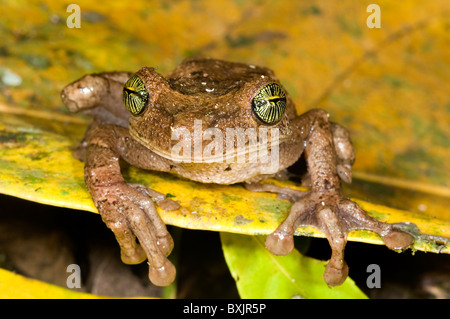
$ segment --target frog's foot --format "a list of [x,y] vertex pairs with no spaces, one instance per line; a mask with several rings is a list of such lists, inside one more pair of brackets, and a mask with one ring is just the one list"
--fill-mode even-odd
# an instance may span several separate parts
[[293,237],[295,229],[300,226],[311,226],[318,229],[324,233],[332,249],[332,253],[331,258],[328,263],[324,275],[324,279],[329,286],[334,286],[342,284],[348,275],[348,267],[344,259],[344,251],[347,240],[347,234],[353,230],[364,229],[376,232],[382,237],[387,247],[391,249],[406,249],[413,241],[413,237],[407,233],[393,229],[393,225],[386,223],[377,221],[369,216],[355,203],[342,197],[337,193],[311,192],[294,203],[288,216],[284,222],[271,234],[267,237],[265,245],[267,249],[276,255],[287,255],[294,247]]
[[[173,240],[164,223],[158,214],[154,203],[151,197],[159,204],[168,209],[176,209],[179,205],[169,199],[165,199],[163,195],[153,191],[142,185],[130,185],[123,182],[107,186],[107,192],[99,187],[91,189],[95,202],[104,222],[113,232],[121,248],[121,258],[124,263],[131,264],[136,264],[148,259],[149,269],[149,280],[157,286],[166,286],[173,282],[176,272],[175,267],[167,258],[173,248]],[[136,241],[136,236],[139,242]]]

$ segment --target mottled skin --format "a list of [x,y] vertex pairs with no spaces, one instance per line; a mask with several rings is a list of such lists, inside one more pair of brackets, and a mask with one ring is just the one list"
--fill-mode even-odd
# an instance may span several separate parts
[[348,268],[344,260],[344,251],[348,231],[365,228],[379,233],[390,249],[403,249],[410,245],[413,239],[409,234],[393,229],[392,225],[371,219],[356,203],[342,197],[340,181],[351,182],[351,166],[355,158],[348,132],[341,126],[331,123],[325,110],[314,109],[297,117],[294,104],[287,93],[287,108],[282,120],[273,126],[279,128],[279,172],[295,163],[304,151],[312,187],[306,193],[257,182],[277,173],[260,163],[177,163],[171,157],[171,149],[177,141],[171,140],[171,132],[178,127],[192,128],[194,120],[202,119],[203,129],[215,127],[224,132],[229,127],[256,128],[266,126],[257,119],[251,110],[251,101],[260,88],[268,83],[280,83],[272,71],[261,67],[210,59],[187,59],[165,78],[152,68],[143,68],[136,73],[142,79],[149,94],[149,104],[143,114],[130,116],[122,102],[122,87],[132,73],[114,72],[88,75],[69,85],[62,91],[62,100],[72,112],[82,111],[93,116],[94,120],[78,150],[78,156],[85,161],[85,180],[94,202],[105,223],[114,233],[121,248],[121,257],[124,263],[135,264],[148,259],[150,280],[157,285],[167,285],[174,281],[176,270],[167,258],[173,247],[173,241],[155,208],[154,201],[165,210],[176,209],[180,205],[161,194],[142,185],[130,185],[125,182],[120,171],[119,159],[144,169],[168,172],[203,183],[233,184],[242,182],[251,191],[279,192],[294,203],[287,218],[266,240],[266,248],[276,255],[286,255],[292,250],[294,229],[303,225],[310,225],[324,232],[332,249],[332,255],[324,274],[325,281],[331,286],[341,284],[347,276]]

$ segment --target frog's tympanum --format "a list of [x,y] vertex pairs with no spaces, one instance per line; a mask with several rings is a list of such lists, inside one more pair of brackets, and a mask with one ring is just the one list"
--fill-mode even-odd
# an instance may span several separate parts
[[[337,124],[330,122],[328,113],[320,109],[313,109],[297,117],[294,103],[272,71],[262,67],[211,59],[188,59],[165,77],[156,72],[154,68],[144,67],[134,74],[126,72],[111,72],[88,75],[69,85],[62,91],[62,99],[70,111],[90,114],[94,119],[78,149],[78,157],[85,161],[85,182],[102,219],[113,232],[121,248],[121,258],[124,263],[135,264],[148,259],[150,280],[155,284],[163,286],[171,283],[175,277],[175,267],[167,258],[173,247],[173,241],[155,207],[155,203],[165,210],[178,209],[178,203],[145,186],[126,183],[121,173],[120,160],[140,168],[172,173],[185,178],[203,183],[229,184],[242,183],[250,191],[278,192],[293,202],[289,215],[266,239],[266,249],[277,255],[287,255],[293,248],[293,235],[297,227],[307,225],[320,229],[326,236],[333,251],[323,277],[329,286],[339,285],[347,278],[348,268],[344,260],[344,251],[349,231],[363,229],[378,233],[390,249],[402,249],[407,247],[414,241],[411,235],[393,228],[391,224],[380,222],[370,217],[355,203],[343,197],[341,190],[341,181],[351,183],[351,167],[355,158],[348,131]],[[310,181],[310,191],[301,192],[257,182],[274,176],[297,161],[304,152]],[[189,140],[197,147],[185,148],[192,151],[200,145],[200,156],[180,154],[179,140],[172,135],[182,129],[188,133]],[[255,133],[264,132],[256,142],[247,135],[227,144],[225,137],[230,128],[253,129]],[[247,160],[265,147],[269,156],[276,154],[278,160],[274,168],[273,161]],[[200,122],[201,132],[210,131],[209,137],[193,132]]]

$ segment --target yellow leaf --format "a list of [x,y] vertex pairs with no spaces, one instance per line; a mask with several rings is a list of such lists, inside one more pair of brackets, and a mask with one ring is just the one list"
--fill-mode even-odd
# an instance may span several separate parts
[[54,285],[49,284],[38,280],[27,278],[0,268],[0,298],[3,299],[91,299],[106,298],[99,296],[81,292],[77,292]]

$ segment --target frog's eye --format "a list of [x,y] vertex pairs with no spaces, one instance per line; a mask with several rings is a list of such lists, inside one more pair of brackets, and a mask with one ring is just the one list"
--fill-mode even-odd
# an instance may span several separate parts
[[148,105],[149,95],[141,78],[136,75],[134,75],[125,83],[123,91],[123,101],[125,105],[129,112],[133,115],[138,115],[142,113]]
[[252,109],[257,118],[261,121],[266,124],[271,125],[275,124],[281,120],[284,114],[286,107],[286,97],[285,93],[279,85],[275,83],[269,83],[260,89],[253,99],[252,102]]

